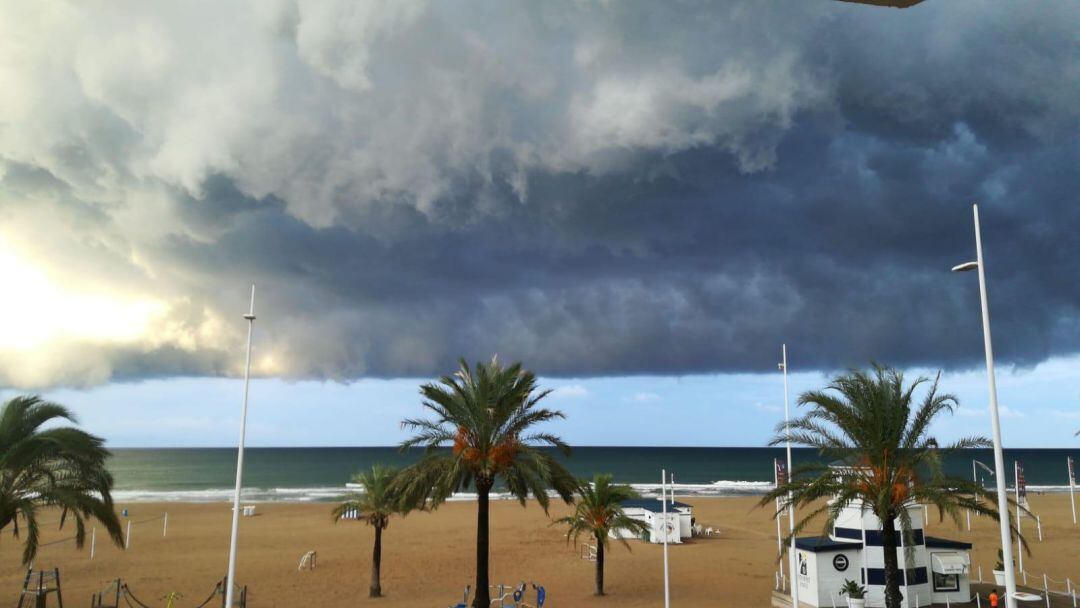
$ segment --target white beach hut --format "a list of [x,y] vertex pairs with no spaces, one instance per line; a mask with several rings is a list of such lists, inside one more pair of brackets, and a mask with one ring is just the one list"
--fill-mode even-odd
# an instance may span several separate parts
[[[665,521],[664,506],[658,498],[629,500],[621,502],[624,512],[628,517],[646,523],[649,527],[648,542],[657,543],[663,543],[665,534],[669,544],[677,544],[690,537],[692,529],[692,505],[675,501],[668,501]],[[631,534],[621,531],[615,537],[630,538]]]
[[[866,606],[884,606],[884,558],[881,523],[873,513],[861,510],[861,504],[855,503],[842,510],[828,536],[796,538],[796,562],[800,604],[821,608],[844,605],[846,599],[838,594],[846,579],[854,580],[867,587]],[[901,568],[901,592],[904,597],[904,607],[913,608],[932,604],[961,603],[970,598],[970,543],[925,536],[922,505],[907,506],[912,528],[912,542],[910,547],[900,547],[901,535],[897,532],[897,558]],[[791,600],[783,594],[774,596],[775,604]]]

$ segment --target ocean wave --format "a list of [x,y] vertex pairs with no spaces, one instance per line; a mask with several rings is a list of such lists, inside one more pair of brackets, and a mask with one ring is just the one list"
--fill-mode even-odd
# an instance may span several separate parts
[[[167,502],[200,503],[231,502],[234,492],[233,488],[212,488],[196,490],[146,490],[134,489],[116,490],[112,492],[113,501],[117,503],[142,502]],[[340,486],[334,487],[284,488],[244,488],[241,493],[241,500],[245,502],[321,502],[338,500],[348,495],[352,490]]]
[[1030,493],[1037,493],[1041,492],[1048,493],[1052,493],[1069,492],[1071,486],[1067,485],[1028,485],[1026,490]]
[[[345,486],[309,487],[243,488],[240,499],[245,502],[328,502],[340,500],[359,489],[358,484],[346,484]],[[113,491],[112,496],[116,503],[155,502],[208,503],[232,501],[233,488],[211,488],[194,490],[125,489]],[[676,496],[726,496],[763,494],[773,487],[772,482],[736,481],[718,481],[707,484],[676,484],[672,486]],[[660,484],[630,484],[642,496],[660,496]],[[453,494],[449,501],[465,501],[476,500],[478,494],[467,492]],[[509,500],[515,498],[507,492],[493,491],[489,496],[492,500]],[[551,497],[557,496],[552,492]]]
[[[673,493],[676,497],[709,496],[730,496],[761,495],[766,493],[776,486],[771,482],[757,481],[721,480],[705,484],[676,483],[667,485],[668,491]],[[650,484],[630,484],[638,493],[644,496],[659,496],[661,492],[661,484],[657,483]]]
[[[112,496],[116,504],[158,502],[197,503],[227,503],[232,501],[234,491],[230,488],[215,488],[196,490],[142,490],[130,489],[113,491]],[[343,500],[356,491],[355,485],[350,483],[350,487],[265,488],[243,488],[240,501],[247,503],[283,502],[331,502]],[[451,496],[450,501],[469,501],[478,499],[476,493],[458,493]],[[492,500],[511,500],[513,496],[505,492],[491,492],[488,497]]]
[[[340,500],[359,489],[355,483],[345,486],[311,487],[244,488],[240,499],[245,502],[331,502]],[[233,491],[230,487],[193,490],[149,490],[131,489],[115,490],[112,494],[115,503],[156,502],[204,503],[227,502],[232,501]],[[763,495],[775,487],[772,482],[756,481],[721,480],[703,484],[681,483],[667,487],[677,498],[739,496]],[[630,486],[642,496],[651,497],[660,495],[660,483],[634,483]],[[1069,492],[1069,485],[1028,485],[1029,494]],[[449,501],[470,501],[478,498],[475,493],[463,492],[452,495]],[[509,500],[514,498],[509,493],[496,491],[489,495],[491,500]]]

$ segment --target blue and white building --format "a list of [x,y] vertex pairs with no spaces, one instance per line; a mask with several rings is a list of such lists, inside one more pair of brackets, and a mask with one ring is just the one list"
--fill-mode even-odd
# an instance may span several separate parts
[[[846,605],[846,597],[838,595],[846,579],[854,580],[867,587],[866,606],[884,606],[884,553],[880,520],[869,510],[864,511],[860,502],[844,508],[827,536],[797,538],[795,554],[796,573],[795,580],[799,587],[799,604],[823,608]],[[901,569],[901,590],[906,608],[914,608],[936,604],[964,602],[970,599],[970,544],[925,535],[924,507],[912,504],[907,509],[911,521],[912,537],[910,547],[902,546],[903,535],[897,531],[897,559]]]

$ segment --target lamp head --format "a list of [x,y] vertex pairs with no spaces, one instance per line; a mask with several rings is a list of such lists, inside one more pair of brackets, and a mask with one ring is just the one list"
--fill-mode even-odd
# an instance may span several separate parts
[[953,272],[964,272],[977,269],[979,265],[977,261],[971,261],[954,266],[951,270]]

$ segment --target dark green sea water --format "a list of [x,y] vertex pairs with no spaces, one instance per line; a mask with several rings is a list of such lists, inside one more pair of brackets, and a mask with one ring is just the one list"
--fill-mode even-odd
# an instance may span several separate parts
[[[784,450],[768,448],[686,448],[578,447],[566,463],[575,474],[587,478],[596,473],[611,473],[619,482],[632,484],[645,494],[655,490],[663,467],[674,474],[678,495],[714,495],[761,494],[773,485],[773,458],[784,458]],[[246,500],[287,501],[333,500],[346,492],[345,485],[352,473],[378,462],[391,465],[408,465],[418,454],[401,455],[396,448],[248,448],[245,453],[244,491]],[[228,501],[235,476],[236,450],[223,448],[187,448],[183,449],[115,449],[109,465],[117,480],[115,496],[118,501]],[[1067,491],[1066,455],[1072,455],[1080,464],[1080,448],[1074,449],[1021,449],[1004,451],[1011,486],[1013,460],[1022,460],[1031,491]],[[954,474],[971,476],[973,457],[992,467],[991,450],[974,450],[951,460],[947,466]],[[816,459],[816,453],[809,450],[794,450],[796,463]],[[987,485],[994,482],[988,474],[980,473]]]

